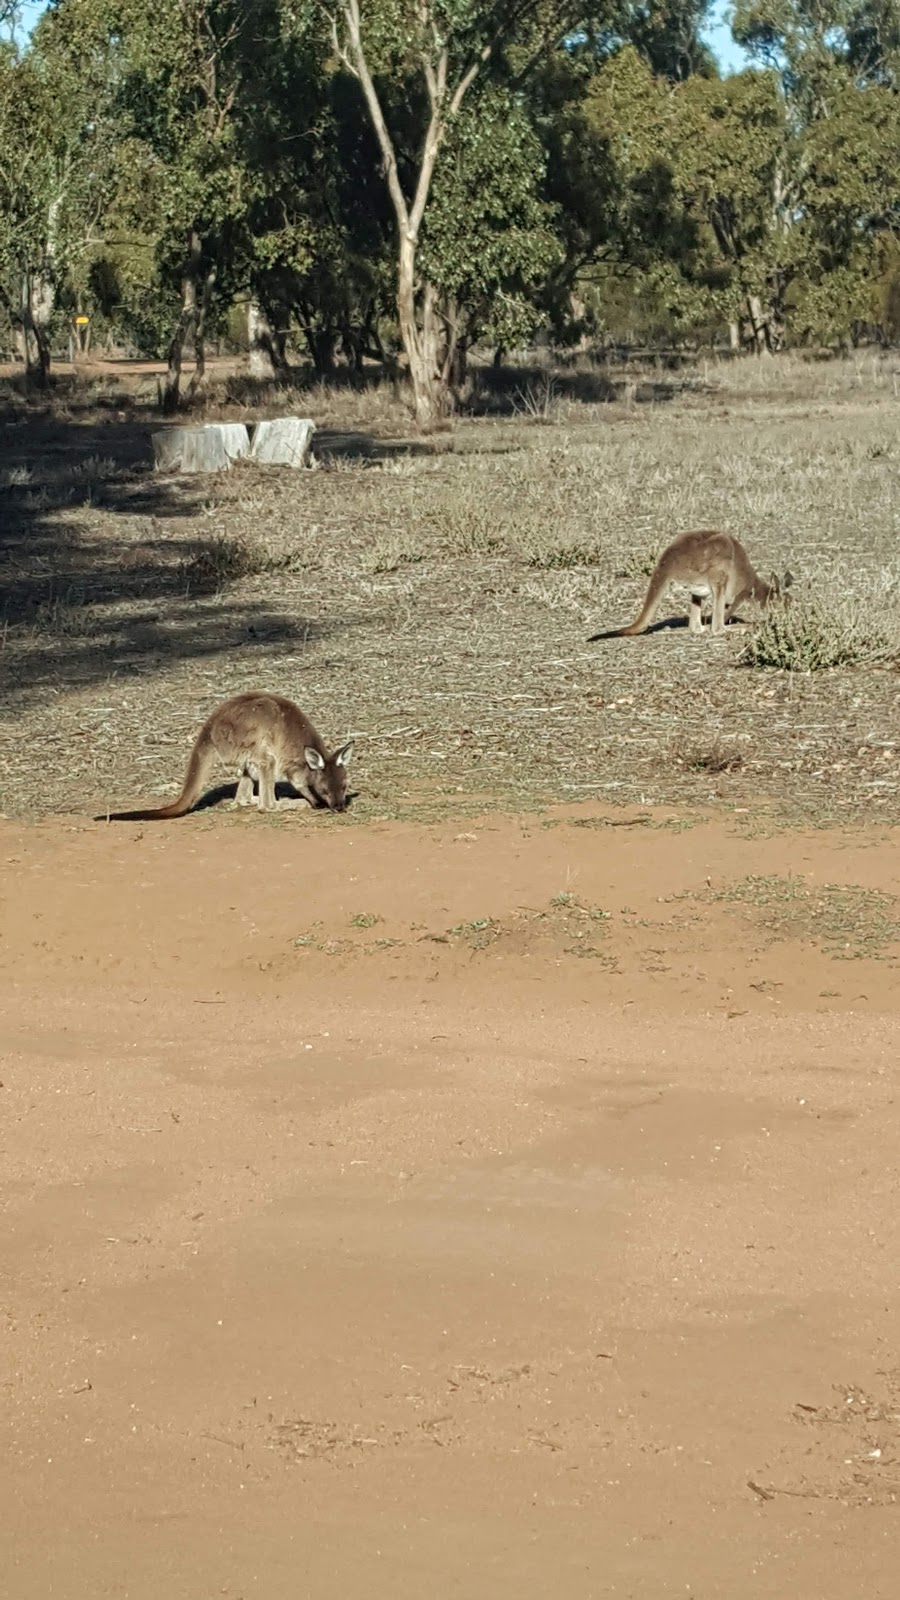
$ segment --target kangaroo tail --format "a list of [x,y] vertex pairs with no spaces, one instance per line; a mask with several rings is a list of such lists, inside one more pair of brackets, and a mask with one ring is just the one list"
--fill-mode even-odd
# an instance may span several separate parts
[[652,574],[643,607],[636,620],[623,628],[598,633],[590,637],[589,642],[595,642],[606,639],[632,637],[642,633],[648,626],[652,620],[668,580],[668,573],[661,562]]
[[588,638],[588,642],[595,642],[630,636],[639,631],[635,624],[628,627],[617,629],[598,632]]
[[215,750],[212,740],[204,729],[198,738],[192,751],[181,793],[174,801],[164,806],[117,813],[107,813],[94,819],[100,821],[144,821],[172,819],[183,816],[190,812],[200,798],[206,785],[210,769],[215,759]]

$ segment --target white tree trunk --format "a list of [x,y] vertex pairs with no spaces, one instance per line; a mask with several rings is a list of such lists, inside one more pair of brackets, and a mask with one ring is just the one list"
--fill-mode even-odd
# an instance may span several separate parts
[[250,301],[247,313],[248,339],[249,346],[248,365],[250,378],[262,381],[272,381],[278,376],[283,366],[276,334],[266,313],[256,301]]

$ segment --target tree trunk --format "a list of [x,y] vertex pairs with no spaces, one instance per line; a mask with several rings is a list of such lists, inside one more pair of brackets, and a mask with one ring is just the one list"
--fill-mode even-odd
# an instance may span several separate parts
[[441,311],[441,320],[443,324],[443,341],[444,347],[440,376],[441,386],[446,388],[455,406],[459,403],[467,377],[468,340],[464,334],[460,335],[460,310],[455,298],[446,301]]
[[52,306],[52,290],[49,285],[36,280],[30,268],[26,267],[22,272],[20,313],[22,332],[21,350],[24,362],[26,385],[35,380],[40,388],[48,389],[51,358],[46,326]]
[[729,342],[732,353],[739,354],[741,347],[741,340],[740,323],[735,319],[729,320]]
[[174,413],[179,408],[181,375],[184,345],[196,317],[196,288],[193,278],[186,275],[182,281],[182,308],[167,355],[167,371],[160,393],[161,410],[166,414]]
[[275,331],[268,315],[258,301],[252,300],[249,305],[247,314],[249,353],[248,364],[250,378],[262,381],[271,381],[284,374],[286,367],[284,351],[284,341]]
[[416,425],[423,433],[432,430],[444,420],[449,409],[449,388],[443,377],[439,349],[439,320],[437,315],[434,285],[426,284],[422,296],[421,327],[417,315],[415,287],[415,241],[404,235],[400,240],[398,278],[398,308],[401,339],[407,358]]
[[770,333],[770,317],[763,307],[761,297],[750,293],[747,297],[747,305],[752,334],[754,352],[760,356],[772,354],[772,345]]
[[334,327],[314,328],[311,317],[302,322],[303,331],[316,376],[322,380],[334,375],[336,364],[336,351],[338,339],[338,332]]
[[349,368],[354,374],[359,375],[364,371],[364,335],[349,324],[345,323],[341,330],[341,346]]
[[174,413],[179,407],[183,356],[186,341],[195,329],[198,312],[197,297],[197,284],[202,246],[197,231],[191,231],[189,251],[182,277],[182,308],[167,354],[167,369],[165,379],[160,390],[160,403],[162,411],[166,414]]
[[203,384],[205,377],[205,332],[212,296],[217,274],[214,266],[206,274],[200,299],[198,314],[195,319],[193,337],[195,361],[195,369],[188,388],[187,399],[190,404]]

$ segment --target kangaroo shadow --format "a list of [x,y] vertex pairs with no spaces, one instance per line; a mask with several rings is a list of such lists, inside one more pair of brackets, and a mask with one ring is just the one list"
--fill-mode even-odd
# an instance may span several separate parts
[[[191,814],[212,809],[225,802],[235,800],[237,791],[237,783],[223,783],[207,791],[194,806]],[[318,799],[311,800],[299,791],[287,780],[277,780],[275,787],[276,800],[294,803],[305,803],[308,809],[314,811],[326,811],[330,809],[325,802]],[[349,809],[353,799],[357,797],[359,791],[347,792],[345,799],[345,809]],[[258,786],[254,785],[254,802],[243,809],[250,811],[257,809]]]
[[[623,634],[622,629],[613,629],[598,632],[588,638],[587,642],[599,642],[622,638],[641,638],[651,635],[686,630],[689,626],[688,616],[679,615],[660,619],[649,625],[638,634],[631,635]],[[739,624],[744,624],[746,620],[734,614],[726,620],[726,628]],[[713,636],[710,628],[707,624],[703,630],[704,635]]]
[[[218,784],[205,792],[186,815],[192,815],[213,809],[227,802],[235,802],[238,786],[236,782]],[[302,801],[311,811],[325,811],[329,809],[325,803],[317,799],[311,801],[286,780],[279,780],[275,786],[276,799],[299,805]],[[128,820],[125,816],[108,813],[102,813],[94,816],[92,820],[103,823]],[[345,797],[345,810],[349,809],[353,800],[358,797],[359,791],[349,791]],[[242,808],[250,812],[257,810],[258,786],[254,785],[254,803]],[[152,821],[152,816],[143,820]],[[182,820],[169,818],[160,820]]]

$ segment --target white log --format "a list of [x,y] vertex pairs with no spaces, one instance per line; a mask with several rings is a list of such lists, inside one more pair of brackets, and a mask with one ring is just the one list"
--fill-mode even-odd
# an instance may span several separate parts
[[232,460],[249,453],[249,436],[244,424],[225,423],[190,427],[174,426],[155,432],[152,437],[155,464],[157,471],[187,474],[214,472],[229,469]]
[[250,448],[250,440],[247,427],[242,423],[207,424],[208,427],[217,429],[221,436],[225,451],[231,461],[248,455]]
[[315,430],[315,423],[310,418],[282,417],[257,423],[253,430],[250,448],[250,454],[253,459],[263,464],[284,465],[294,468],[301,468],[310,465],[311,440]]

